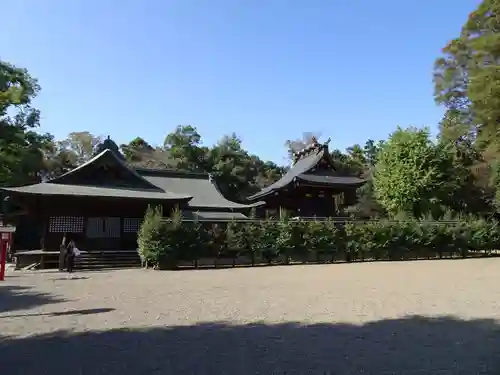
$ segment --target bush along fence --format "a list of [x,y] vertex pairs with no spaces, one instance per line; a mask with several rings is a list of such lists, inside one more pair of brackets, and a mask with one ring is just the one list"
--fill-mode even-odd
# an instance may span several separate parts
[[306,263],[319,263],[450,258],[462,258],[495,255],[500,247],[500,224],[492,220],[468,218],[451,222],[403,221],[338,222],[333,220],[313,221],[300,221],[287,219],[220,223],[183,222],[179,211],[175,212],[168,218],[164,218],[160,209],[151,207],[147,212],[138,234],[139,253],[145,265],[158,269],[173,269],[181,267],[192,267]]

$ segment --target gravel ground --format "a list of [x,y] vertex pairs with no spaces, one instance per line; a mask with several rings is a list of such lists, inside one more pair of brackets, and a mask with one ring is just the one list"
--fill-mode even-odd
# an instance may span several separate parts
[[8,272],[6,281],[0,284],[0,374],[76,374],[232,374],[500,374],[500,259],[456,260],[293,266],[194,271],[164,272],[129,270],[76,273],[73,280],[58,272]]

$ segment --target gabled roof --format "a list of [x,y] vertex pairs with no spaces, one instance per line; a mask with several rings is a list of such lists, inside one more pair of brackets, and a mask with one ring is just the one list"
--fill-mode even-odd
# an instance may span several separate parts
[[194,198],[187,204],[194,209],[201,208],[209,208],[213,209],[217,208],[224,209],[245,209],[264,204],[260,202],[250,205],[233,202],[225,198],[219,190],[210,174],[168,170],[158,170],[142,168],[137,168],[136,171],[145,179],[156,186],[163,189],[174,193],[190,195]]
[[[192,199],[192,196],[183,193],[177,194],[161,188],[153,184],[145,179],[127,165],[110,150],[106,149],[85,163],[74,169],[60,176],[48,181],[37,184],[25,186],[9,188],[0,188],[5,191],[19,194],[40,195],[63,196],[78,196],[97,197],[120,198],[145,199],[154,200],[182,200],[186,201]],[[111,184],[92,184],[87,182],[83,183],[78,182],[78,176],[94,166],[96,163],[102,163],[108,166],[119,168],[124,174],[130,182],[125,186],[118,186]]]
[[[254,201],[270,194],[285,187],[295,181],[303,181],[312,184],[332,186],[357,187],[364,184],[365,180],[356,177],[348,176],[339,176],[336,172],[327,144],[319,144],[315,143],[306,149],[302,151],[300,156],[296,160],[294,164],[281,179],[246,199],[250,201]],[[329,171],[316,171],[315,169],[321,160],[326,161],[331,167]]]
[[133,169],[130,167],[110,149],[105,149],[83,164],[49,181],[51,183],[62,183],[62,184],[70,182],[74,177],[98,163],[103,163],[118,168],[130,178],[131,184],[140,188],[158,190],[158,187],[152,184],[141,176]]

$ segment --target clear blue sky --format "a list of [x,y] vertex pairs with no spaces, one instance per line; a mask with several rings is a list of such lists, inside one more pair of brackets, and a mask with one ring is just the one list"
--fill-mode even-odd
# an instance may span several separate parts
[[304,131],[320,132],[323,139],[332,138],[331,146],[343,149],[355,143],[384,138],[398,125],[436,126],[443,112],[433,101],[432,70],[434,60],[448,40],[457,36],[469,13],[479,4],[480,0],[348,0],[36,0],[10,0],[2,3],[1,58],[27,68],[40,82],[42,90],[35,104],[42,110],[42,129],[62,139],[71,131],[89,131],[98,135],[110,135],[118,144],[139,136],[154,144],[162,144],[165,134],[179,124],[191,124],[197,127],[206,144],[212,144],[225,134],[237,132],[248,151],[283,164],[286,154],[283,144],[286,139],[299,138]]

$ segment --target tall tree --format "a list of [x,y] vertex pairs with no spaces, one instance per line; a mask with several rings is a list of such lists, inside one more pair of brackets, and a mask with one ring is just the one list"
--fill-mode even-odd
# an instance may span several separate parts
[[[487,210],[488,202],[496,189],[500,189],[500,185],[496,184],[496,165],[500,165],[500,87],[500,0],[484,0],[469,16],[461,31],[460,35],[445,46],[442,56],[436,61],[434,75],[436,101],[446,107],[447,111],[440,125],[440,142],[447,143],[453,154],[455,171],[461,178],[461,186],[457,195],[465,200],[454,200],[466,202],[468,210],[473,207],[475,212],[479,209]],[[470,203],[471,197],[481,197],[481,199]]]
[[453,111],[454,121],[462,126],[462,131],[473,135],[483,149],[492,146],[498,151],[500,142],[500,130],[498,125],[500,120],[500,0],[484,0],[475,11],[470,14],[459,35],[444,47],[442,56],[436,60],[434,75],[436,101],[446,107],[448,111]]
[[78,165],[82,164],[92,158],[94,155],[98,145],[103,143],[104,140],[102,136],[96,136],[87,131],[82,131],[80,132],[71,132],[66,139],[60,141],[59,146],[61,149],[74,154]]
[[365,159],[365,163],[367,167],[372,167],[376,164],[378,157],[379,151],[385,142],[381,141],[380,140],[377,144],[374,140],[368,139],[370,140],[367,140],[363,148],[364,157]]
[[9,63],[0,60],[0,185],[16,185],[39,182],[46,167],[44,160],[44,150],[50,145],[52,138],[47,134],[40,134],[35,131],[39,124],[39,111],[32,107],[32,100],[40,90],[38,83],[25,69],[21,69]]
[[162,147],[154,147],[140,137],[137,137],[127,144],[122,144],[120,147],[127,162],[136,167],[155,169],[174,169],[179,168],[179,161],[172,156],[168,150],[166,150]]
[[205,163],[206,154],[209,148],[201,147],[201,137],[196,128],[189,125],[178,125],[174,132],[168,134],[165,139],[164,144],[164,150],[168,152],[171,157],[177,160],[179,168],[189,170],[202,170],[206,168]]
[[148,154],[154,151],[153,147],[141,137],[136,137],[131,141],[127,144],[122,144],[120,147],[125,157],[128,162],[139,162],[143,159],[145,154]]
[[45,163],[46,167],[45,172],[43,176],[44,179],[49,179],[54,178],[65,173],[74,168],[78,166],[76,155],[70,150],[60,147],[60,143],[52,139],[50,143],[47,146],[44,151]]
[[254,184],[257,173],[251,158],[248,154],[242,147],[241,140],[235,133],[224,136],[215,146],[210,149],[208,160],[209,169],[214,175],[222,190],[226,196],[232,199],[241,199],[248,194],[250,186]]
[[449,189],[446,172],[449,168],[449,154],[444,152],[443,148],[432,143],[427,129],[417,129],[413,128],[403,129],[398,127],[381,149],[378,162],[375,167],[373,180],[375,195],[380,203],[390,214],[395,215],[402,212],[417,216],[432,214],[437,215],[441,207],[443,197],[448,195]]

